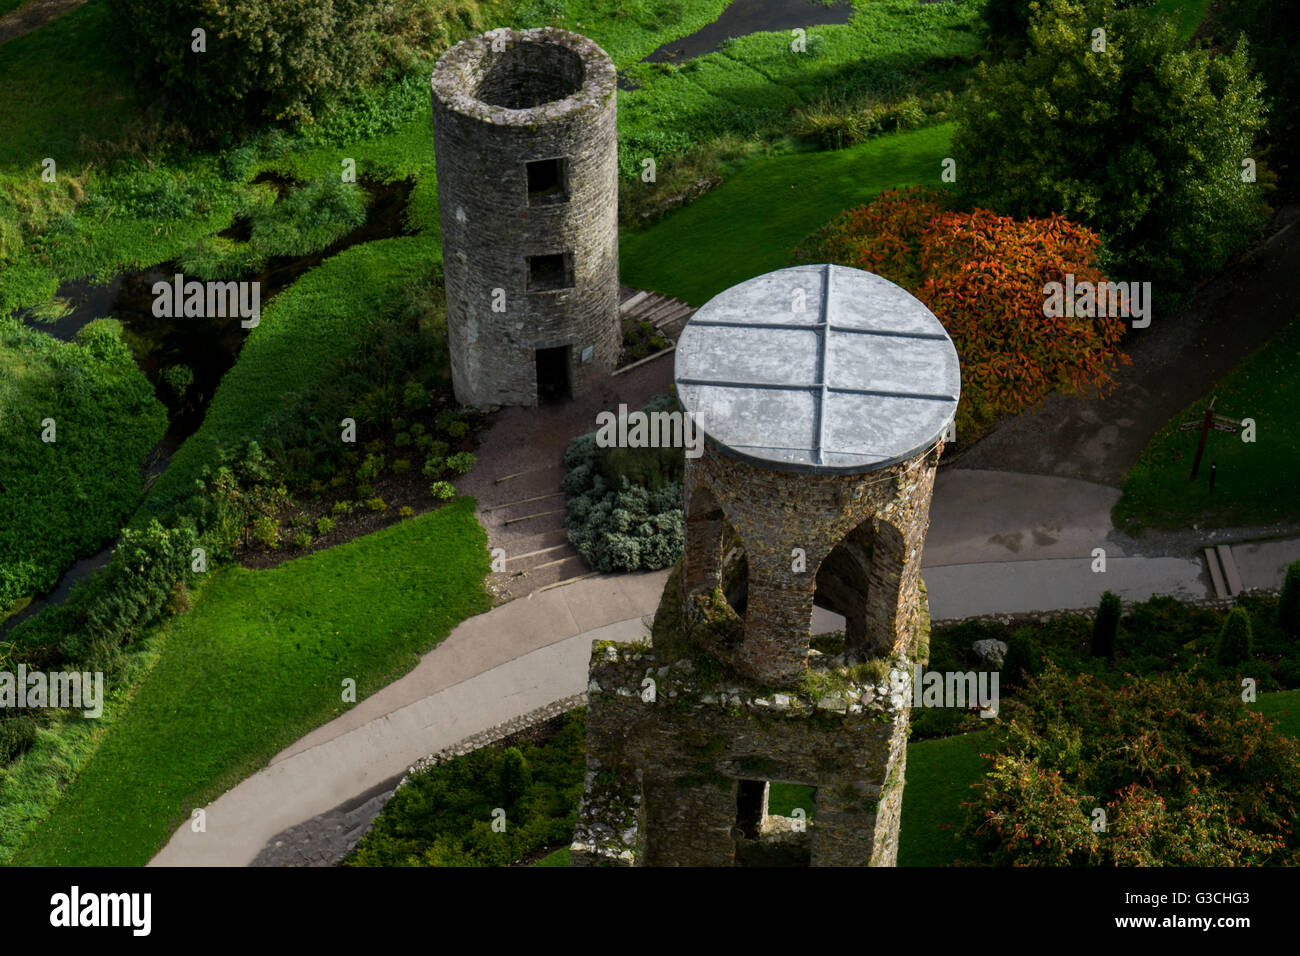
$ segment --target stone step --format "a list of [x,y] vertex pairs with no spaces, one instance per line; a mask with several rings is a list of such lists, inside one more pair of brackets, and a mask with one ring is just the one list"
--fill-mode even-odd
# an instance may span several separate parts
[[1208,547],[1204,549],[1204,553],[1216,598],[1220,600],[1228,599],[1229,595],[1220,567],[1219,561],[1214,547]]
[[626,314],[652,294],[647,291],[642,289],[620,303],[620,315]]
[[637,318],[640,320],[646,320],[651,321],[654,325],[660,319],[675,311],[684,305],[680,300],[668,298],[659,303],[654,307],[638,314]]
[[1223,568],[1224,576],[1230,596],[1234,597],[1245,589],[1239,572],[1231,553],[1231,548],[1227,545],[1218,545],[1216,549]]
[[674,308],[659,318],[655,320],[654,324],[658,327],[662,329],[673,323],[687,319],[694,312],[694,308],[687,303],[677,302]]

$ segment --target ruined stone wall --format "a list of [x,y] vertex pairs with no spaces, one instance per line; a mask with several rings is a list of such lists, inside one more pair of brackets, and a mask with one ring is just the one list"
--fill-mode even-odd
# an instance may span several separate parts
[[[737,648],[711,647],[752,678],[779,685],[799,681],[805,668],[818,570],[834,547],[852,538],[860,555],[869,551],[866,580],[843,582],[866,596],[865,602],[836,609],[847,615],[849,642],[865,656],[889,656],[905,650],[904,643],[915,630],[923,542],[928,527],[935,468],[943,447],[941,441],[925,454],[885,469],[857,475],[817,474],[763,468],[719,452],[710,442],[699,459],[686,459],[686,535],[683,578],[684,596],[706,593],[720,583],[723,520],[738,536],[747,557],[749,578],[743,642]],[[804,570],[795,570],[792,554],[797,547],[805,552]],[[855,562],[844,561],[840,568],[851,572]]]
[[[525,31],[502,30],[463,41],[443,54],[432,77],[435,154],[453,384],[458,401],[468,405],[536,403],[535,349],[569,345],[569,380],[576,396],[596,373],[614,368],[621,345],[618,306],[617,166],[615,69],[607,54],[591,40],[562,30],[547,28]],[[573,286],[557,291],[529,291],[528,256],[567,255]],[[526,162],[562,158],[568,194],[530,197]],[[492,311],[496,289],[504,290],[504,312]],[[595,350],[591,361],[580,361],[585,347]]]
[[[593,649],[588,690],[588,775],[573,847],[573,865],[735,865],[746,840],[736,830],[740,781],[778,781],[816,787],[807,856],[812,866],[894,865],[896,860],[911,689],[911,655],[902,655],[870,665],[851,665],[846,654],[828,656],[813,650],[809,673],[800,686],[782,690],[749,681],[729,671],[660,625],[677,626],[677,574],[668,583],[657,619],[655,645],[600,643]],[[928,646],[928,616],[923,589],[919,589],[918,632],[907,644],[918,649]]]

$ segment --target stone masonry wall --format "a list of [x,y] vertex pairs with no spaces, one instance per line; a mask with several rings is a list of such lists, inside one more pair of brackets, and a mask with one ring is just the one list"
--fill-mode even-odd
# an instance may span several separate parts
[[[814,474],[762,468],[721,453],[710,442],[699,459],[686,459],[686,535],[683,580],[684,596],[704,594],[721,584],[722,518],[739,537],[748,562],[748,589],[742,641],[737,648],[710,647],[754,680],[787,685],[799,681],[805,671],[818,569],[836,546],[851,538],[857,555],[870,554],[865,580],[844,580],[839,590],[866,594],[865,602],[847,602],[837,609],[849,619],[846,632],[851,646],[865,656],[889,656],[903,651],[915,628],[923,541],[928,527],[935,468],[942,446],[941,441],[926,453],[886,469],[856,475]],[[793,552],[797,547],[805,553],[804,570],[794,570]],[[838,562],[839,573],[853,573],[856,561]]]
[[[618,305],[617,153],[615,69],[607,54],[589,39],[562,30],[547,28],[525,31],[502,30],[463,41],[446,52],[435,67],[432,82],[435,151],[453,383],[457,399],[466,405],[537,403],[535,349],[569,345],[569,378],[574,395],[581,394],[595,373],[614,368],[621,345]],[[569,187],[567,201],[530,202],[525,162],[563,157]],[[559,291],[528,291],[528,256],[558,253],[569,255],[574,285]],[[530,88],[543,98],[569,92],[565,97],[518,110],[480,99],[526,103]],[[496,289],[504,289],[504,312],[492,311]],[[593,347],[593,359],[581,362],[581,351]]]

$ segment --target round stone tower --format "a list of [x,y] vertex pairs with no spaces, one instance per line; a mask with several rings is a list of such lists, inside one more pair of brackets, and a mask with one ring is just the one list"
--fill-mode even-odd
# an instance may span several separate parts
[[[679,400],[706,437],[701,455],[685,461],[686,540],[681,567],[669,576],[648,643],[596,642],[588,674],[588,771],[572,847],[573,865],[812,866],[891,866],[896,864],[914,671],[928,656],[928,608],[919,573],[935,467],[961,388],[957,352],[940,323],[919,300],[880,276],[836,265],[784,268],[723,291],[693,315],[677,343],[675,378]],[[845,632],[810,636],[814,604],[844,615]],[[795,785],[802,790],[791,816],[770,811],[770,785]]]
[[751,679],[779,687],[797,683],[806,671],[814,603],[845,616],[847,649],[854,657],[889,657],[905,648],[914,630],[919,606],[919,572],[935,467],[959,398],[960,366],[954,346],[938,319],[906,290],[874,274],[829,264],[784,269],[746,281],[718,295],[694,314],[677,343],[675,377],[680,401],[706,436],[704,453],[686,462],[683,599],[719,590],[744,624],[740,642],[706,648]]
[[590,39],[558,28],[521,31],[502,29],[460,42],[440,57],[432,76],[434,134],[449,339],[455,395],[461,403],[529,405],[583,393],[596,372],[614,368],[621,343],[618,304],[616,70],[608,55]]

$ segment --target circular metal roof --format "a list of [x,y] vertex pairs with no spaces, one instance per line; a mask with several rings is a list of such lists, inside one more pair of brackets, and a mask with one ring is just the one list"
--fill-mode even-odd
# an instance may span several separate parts
[[675,359],[675,379],[679,400],[700,429],[727,454],[771,468],[816,473],[857,473],[883,468],[920,453],[941,436],[955,416],[960,389],[960,365],[954,345],[938,319],[912,294],[876,274],[840,266],[825,264],[785,268],[745,281],[717,295],[693,314],[679,338]]

